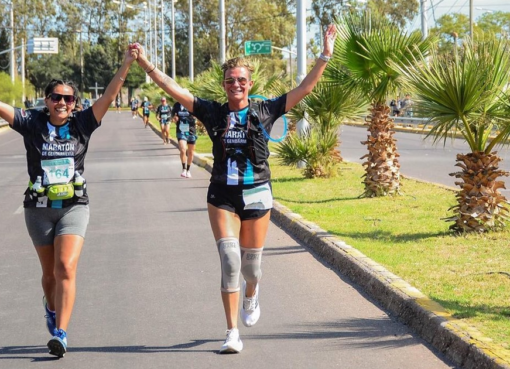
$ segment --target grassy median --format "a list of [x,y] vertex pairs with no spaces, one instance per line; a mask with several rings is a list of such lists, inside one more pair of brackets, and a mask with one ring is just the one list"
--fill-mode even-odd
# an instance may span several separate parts
[[[362,176],[364,172],[362,165],[354,163],[342,163],[339,167],[338,176],[330,179],[304,179],[299,169],[279,165],[277,158],[271,157],[274,199],[349,244],[405,280],[439,303],[455,317],[463,320],[479,329],[484,335],[505,348],[510,349],[510,230],[486,235],[454,236],[448,230],[449,223],[442,220],[452,214],[447,210],[455,203],[455,192],[435,185],[406,179],[402,180],[402,196],[364,199],[358,198],[363,192]],[[195,150],[200,153],[211,154],[211,142],[207,136],[200,136]]]

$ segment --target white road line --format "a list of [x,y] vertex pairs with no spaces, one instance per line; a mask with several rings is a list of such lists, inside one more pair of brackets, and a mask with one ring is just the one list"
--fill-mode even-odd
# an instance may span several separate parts
[[15,214],[19,214],[23,213],[23,207],[22,205],[13,213]]

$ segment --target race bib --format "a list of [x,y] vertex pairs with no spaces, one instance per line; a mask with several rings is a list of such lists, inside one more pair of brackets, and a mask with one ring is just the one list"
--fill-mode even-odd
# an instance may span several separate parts
[[43,170],[45,174],[43,184],[45,185],[60,184],[64,184],[68,183],[73,179],[75,171],[75,167],[74,158],[60,158],[62,159],[42,160],[41,165]]
[[161,114],[161,119],[163,120],[167,120],[168,118],[168,114]]
[[180,123],[180,124],[179,128],[182,133],[188,133],[189,131],[190,126],[189,123]]
[[273,206],[273,199],[269,183],[256,187],[249,189],[243,190],[243,198],[245,206],[244,209],[247,210],[262,210],[271,209]]

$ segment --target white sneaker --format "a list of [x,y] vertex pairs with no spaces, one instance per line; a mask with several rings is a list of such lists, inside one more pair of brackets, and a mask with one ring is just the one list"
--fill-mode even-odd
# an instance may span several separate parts
[[186,178],[191,178],[192,177],[190,172],[189,169],[186,173]]
[[181,174],[181,177],[186,178],[187,176],[187,171],[185,170],[183,170]]
[[243,348],[243,344],[239,336],[239,331],[236,327],[226,331],[226,335],[227,335],[226,339],[224,343],[221,347],[219,351],[219,353],[239,353]]
[[258,300],[259,288],[259,283],[256,287],[254,297],[246,297],[246,281],[243,281],[242,289],[243,303],[240,314],[243,325],[247,327],[250,327],[256,324],[260,317],[260,308]]

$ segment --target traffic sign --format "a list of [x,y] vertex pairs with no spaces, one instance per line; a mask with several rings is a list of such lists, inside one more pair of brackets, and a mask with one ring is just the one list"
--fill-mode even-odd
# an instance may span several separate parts
[[262,40],[260,41],[246,41],[245,44],[245,54],[246,56],[258,54],[271,54],[271,41],[269,40]]
[[58,54],[58,38],[49,38],[43,37],[45,38],[34,38],[29,41],[27,46],[29,54],[35,53],[39,54],[43,53]]

